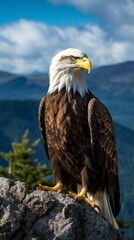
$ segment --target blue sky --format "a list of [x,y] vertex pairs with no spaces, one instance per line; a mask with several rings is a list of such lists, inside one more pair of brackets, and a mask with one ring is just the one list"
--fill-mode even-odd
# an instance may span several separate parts
[[0,22],[2,24],[19,20],[20,18],[29,20],[33,20],[41,22],[44,22],[51,25],[56,25],[61,27],[69,25],[78,25],[76,26],[82,25],[88,22],[94,22],[92,23],[99,22],[97,18],[84,13],[77,9],[73,6],[64,6],[63,4],[59,5],[52,4],[47,1],[43,0],[0,0],[1,9],[1,13]]
[[78,48],[87,53],[93,64],[93,66],[97,66],[116,63],[134,59],[133,43],[134,37],[134,30],[133,26],[134,22],[134,0],[123,0],[117,3],[116,0],[111,1],[103,0],[103,5],[101,0],[67,0],[69,1],[60,0],[0,0],[0,49],[0,69],[12,72],[21,73],[27,73],[35,71],[39,71],[44,72],[48,71],[50,61],[54,54],[63,49],[70,47]]

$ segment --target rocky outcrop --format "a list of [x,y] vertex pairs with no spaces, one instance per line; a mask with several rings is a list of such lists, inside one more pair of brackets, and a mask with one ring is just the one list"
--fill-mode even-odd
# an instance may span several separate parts
[[115,229],[93,209],[84,202],[79,203],[70,198],[63,193],[55,193],[43,191],[35,190],[30,191],[26,188],[24,183],[18,181],[14,183],[11,179],[0,178],[0,240],[100,240],[104,239],[109,240],[121,240],[125,239],[120,233],[120,232]]

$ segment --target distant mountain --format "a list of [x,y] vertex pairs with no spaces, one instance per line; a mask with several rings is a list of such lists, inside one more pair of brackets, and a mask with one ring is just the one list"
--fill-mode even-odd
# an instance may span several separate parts
[[86,77],[89,87],[94,94],[107,106],[111,113],[115,121],[119,122],[120,123],[133,129],[134,129],[134,106],[133,108],[134,102],[134,61],[131,61],[127,62],[113,65],[100,67],[95,69],[91,72],[89,76],[88,77],[86,73]]
[[11,81],[17,78],[17,75],[3,71],[0,71],[0,84],[7,83],[5,82]]
[[[85,73],[85,77],[88,83],[90,89],[109,109],[115,121],[116,121],[126,126],[130,127],[134,130],[134,110],[133,106],[134,98],[134,61],[128,61],[128,62],[112,65],[99,67],[92,70],[90,74]],[[46,94],[48,87],[49,82],[47,74],[40,74],[37,72],[32,75],[26,76],[19,76],[3,72],[0,72],[0,100],[13,99],[19,99],[23,100],[30,99],[34,100],[39,99]]]
[[46,75],[40,74],[41,75],[36,74],[31,76],[32,75],[26,76],[20,76],[12,74],[7,73],[2,71],[0,71],[0,100],[16,100],[35,99],[39,99],[45,94],[46,94],[48,86],[48,77],[47,73]]

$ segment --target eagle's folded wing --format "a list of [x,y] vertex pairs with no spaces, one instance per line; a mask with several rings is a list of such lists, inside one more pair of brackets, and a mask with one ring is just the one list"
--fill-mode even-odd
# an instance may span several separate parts
[[120,193],[119,189],[118,170],[117,154],[116,147],[113,125],[112,119],[107,109],[98,99],[94,98],[89,101],[88,108],[88,120],[91,139],[92,156],[97,165],[98,168],[101,173],[101,178],[104,180],[107,192],[109,193],[111,205],[113,212],[114,216],[116,216],[120,210],[120,205],[119,201]]

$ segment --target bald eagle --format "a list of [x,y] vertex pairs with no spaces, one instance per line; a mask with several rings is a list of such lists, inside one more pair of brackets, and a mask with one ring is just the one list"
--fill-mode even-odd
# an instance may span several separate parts
[[[50,78],[50,82],[47,96],[42,98],[39,107],[39,122],[40,130],[46,152],[51,164],[53,173],[57,184],[53,187],[51,187],[40,185],[39,189],[44,190],[57,191],[64,187],[70,190],[69,195],[79,200],[83,200],[90,204],[97,211],[118,229],[118,226],[114,217],[120,212],[120,204],[119,200],[120,196],[118,174],[118,169],[116,145],[111,115],[103,103],[91,93],[84,78],[84,70],[90,71],[92,67],[90,61],[85,53],[77,49],[69,48],[58,53],[52,60],[49,73]],[[72,192],[76,189],[77,193]]]

